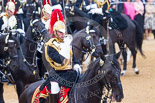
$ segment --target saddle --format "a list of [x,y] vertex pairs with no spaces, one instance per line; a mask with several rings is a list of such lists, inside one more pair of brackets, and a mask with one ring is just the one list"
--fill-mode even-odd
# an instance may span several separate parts
[[[31,100],[31,103],[40,103],[39,100],[39,98],[47,99],[49,93],[51,93],[51,92],[46,85],[45,88],[41,91],[39,90],[40,86],[38,86],[34,92]],[[69,99],[68,100],[68,95],[67,95],[70,89],[71,88],[67,88],[63,86],[62,86],[60,90],[59,96],[58,103],[68,103]]]
[[127,22],[123,16],[121,16],[121,14],[115,11],[111,11],[113,12],[110,12],[112,16],[113,20],[112,22],[111,20],[109,26],[113,28],[111,29],[124,30],[128,27],[128,26]]

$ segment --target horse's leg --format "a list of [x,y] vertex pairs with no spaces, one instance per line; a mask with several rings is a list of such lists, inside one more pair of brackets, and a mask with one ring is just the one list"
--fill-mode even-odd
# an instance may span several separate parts
[[3,87],[3,83],[0,83],[0,103],[4,103],[3,92],[4,92]]
[[21,80],[17,80],[15,84],[16,84],[16,89],[18,97],[19,98],[24,89],[24,85],[22,81]]
[[125,46],[125,44],[121,44],[123,43],[119,44],[120,50],[122,51],[122,55],[124,60],[123,65],[123,71],[121,72],[121,76],[124,76],[127,69],[127,54]]
[[136,59],[137,51],[135,49],[131,51],[133,56],[133,64],[132,68],[133,68],[136,74],[139,74],[139,71],[137,67],[136,66]]

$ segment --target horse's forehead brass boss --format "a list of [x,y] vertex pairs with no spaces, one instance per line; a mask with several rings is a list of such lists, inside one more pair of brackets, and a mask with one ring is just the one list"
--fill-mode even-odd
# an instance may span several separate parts
[[89,40],[91,37],[92,36],[88,36],[87,35],[86,40]]
[[102,65],[103,67],[104,62],[101,58],[99,63],[101,67]]

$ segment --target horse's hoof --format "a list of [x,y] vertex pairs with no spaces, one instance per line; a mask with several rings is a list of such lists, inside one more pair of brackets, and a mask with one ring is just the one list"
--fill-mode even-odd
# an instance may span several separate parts
[[121,76],[124,76],[126,72],[126,70],[124,70],[121,72]]
[[140,71],[138,71],[134,73],[136,73],[138,76],[139,72]]
[[139,74],[139,72],[138,68],[135,67],[134,70],[137,75]]

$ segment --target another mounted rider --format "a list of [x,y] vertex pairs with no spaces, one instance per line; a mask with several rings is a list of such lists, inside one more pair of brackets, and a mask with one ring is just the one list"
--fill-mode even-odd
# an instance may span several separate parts
[[[46,43],[45,44],[45,58],[48,64],[50,64],[51,71],[50,69],[49,74],[49,76],[47,80],[42,84],[40,88],[41,92],[40,99],[40,103],[43,103],[45,99],[45,97],[49,92],[49,103],[67,103],[68,99],[67,93],[68,93],[71,87],[62,83],[63,82],[58,82],[58,79],[54,78],[56,75],[59,79],[63,79],[70,83],[70,82],[74,83],[76,81],[77,73],[81,73],[82,70],[72,51],[71,43],[72,41],[72,36],[70,35],[66,35],[66,27],[65,25],[63,16],[60,10],[58,9],[56,9],[52,12],[50,26],[51,30],[50,31],[52,38]],[[59,98],[61,99],[58,99]]]
[[5,10],[5,12],[1,13],[0,16],[0,32],[8,32],[10,30],[18,28],[17,27],[17,20],[15,16],[16,12],[15,3],[13,0],[9,0],[6,5]]
[[[83,9],[84,9],[89,12],[87,13],[90,14],[94,17],[91,18],[94,19],[94,20],[100,22],[98,20],[100,19],[96,18],[99,16],[103,18],[101,19],[105,18],[103,19],[110,18],[109,10],[110,8],[110,1],[108,0],[91,0],[87,1],[89,0],[85,1],[83,0],[79,0],[75,3],[75,7],[76,6],[82,10]],[[84,7],[81,6],[84,5]]]
[[50,28],[49,29],[50,26],[50,20],[52,19],[50,19],[52,11],[52,7],[49,0],[44,0],[43,3],[42,14],[42,18],[41,19],[44,24],[45,24],[45,27],[48,31]]

